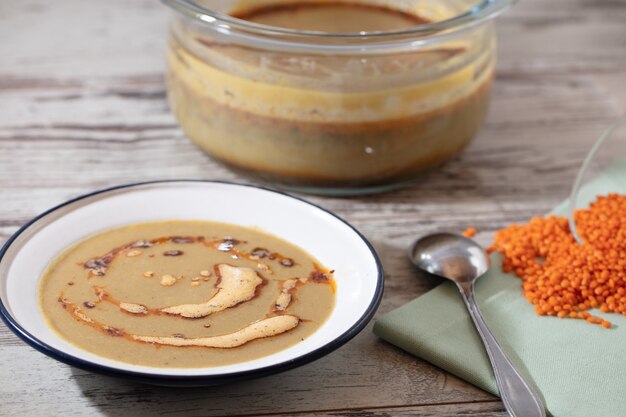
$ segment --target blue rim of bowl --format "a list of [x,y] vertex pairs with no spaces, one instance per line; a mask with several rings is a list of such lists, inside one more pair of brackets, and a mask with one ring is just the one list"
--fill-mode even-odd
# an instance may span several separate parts
[[161,180],[141,182],[121,185],[99,190],[70,199],[40,214],[25,224],[7,240],[0,251],[0,264],[5,254],[14,241],[33,224],[60,209],[87,198],[113,191],[153,184],[182,183],[205,183],[254,188],[281,195],[300,201],[327,213],[349,227],[366,245],[375,261],[377,272],[377,281],[375,293],[369,305],[363,314],[352,326],[330,342],[312,351],[291,360],[260,368],[224,374],[210,375],[172,375],[124,370],[96,363],[75,357],[48,345],[27,331],[13,318],[0,297],[0,317],[10,330],[30,346],[50,357],[71,366],[92,372],[115,377],[121,377],[144,383],[186,386],[198,386],[217,385],[270,375],[298,367],[318,359],[339,348],[361,332],[373,317],[380,303],[383,293],[383,270],[381,261],[370,242],[353,226],[337,215],[313,203],[286,193],[265,187],[224,181],[208,180],[181,179],[177,180]]

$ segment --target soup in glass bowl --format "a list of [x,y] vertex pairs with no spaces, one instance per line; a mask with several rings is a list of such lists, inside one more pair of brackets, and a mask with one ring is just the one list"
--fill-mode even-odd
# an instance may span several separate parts
[[288,189],[321,194],[346,195],[383,191],[416,180],[425,170],[439,165],[458,154],[476,135],[486,116],[494,73],[495,36],[492,18],[509,6],[512,1],[473,0],[419,1],[213,1],[165,0],[174,10],[170,30],[167,85],[170,104],[177,119],[189,138],[201,148],[223,163],[258,180]]

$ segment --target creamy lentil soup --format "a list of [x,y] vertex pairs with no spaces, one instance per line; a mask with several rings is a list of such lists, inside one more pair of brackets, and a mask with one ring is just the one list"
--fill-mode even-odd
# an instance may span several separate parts
[[51,327],[68,341],[92,353],[123,362],[154,367],[204,367],[225,365],[254,359],[280,351],[308,337],[326,320],[334,306],[334,281],[331,273],[305,251],[281,239],[252,228],[202,221],[165,221],[126,226],[95,235],[68,249],[52,262],[42,276],[40,287],[40,305]]

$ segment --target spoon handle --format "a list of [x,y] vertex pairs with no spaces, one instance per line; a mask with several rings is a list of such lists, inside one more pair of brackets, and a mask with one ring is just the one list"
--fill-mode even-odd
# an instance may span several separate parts
[[509,414],[514,417],[546,417],[546,411],[539,397],[527,381],[523,378],[502,349],[484,321],[475,301],[472,285],[459,286],[463,299],[485,347],[494,372],[497,385],[504,405]]

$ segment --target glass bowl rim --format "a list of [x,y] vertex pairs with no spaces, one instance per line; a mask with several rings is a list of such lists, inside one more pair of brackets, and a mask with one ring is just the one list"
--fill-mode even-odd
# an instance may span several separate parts
[[518,0],[482,0],[476,5],[464,12],[447,19],[427,24],[420,24],[407,29],[390,31],[334,32],[312,31],[306,31],[282,28],[246,21],[203,7],[193,0],[160,0],[165,4],[182,15],[206,26],[215,28],[223,32],[239,31],[257,37],[289,37],[291,41],[297,40],[304,43],[334,40],[348,42],[358,42],[393,40],[404,40],[408,37],[413,38],[434,38],[446,34],[463,30],[482,23],[499,15],[513,5]]

